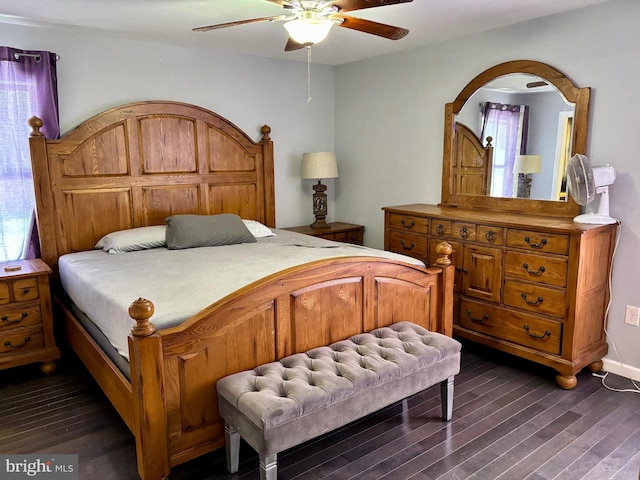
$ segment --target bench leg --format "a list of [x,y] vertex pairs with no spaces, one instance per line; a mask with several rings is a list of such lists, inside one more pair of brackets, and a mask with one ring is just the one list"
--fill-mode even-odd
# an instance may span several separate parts
[[259,460],[260,480],[277,480],[277,454],[265,455],[259,454]]
[[229,473],[237,473],[239,466],[240,435],[236,429],[228,425],[225,425],[225,447],[227,468]]
[[445,380],[440,383],[441,399],[441,404],[442,416],[443,420],[448,421],[452,418],[453,403],[454,387],[454,377],[452,376]]

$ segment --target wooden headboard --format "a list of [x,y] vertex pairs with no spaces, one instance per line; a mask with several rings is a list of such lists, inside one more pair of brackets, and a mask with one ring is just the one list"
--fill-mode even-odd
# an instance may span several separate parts
[[482,141],[468,126],[456,121],[451,170],[451,186],[455,194],[488,195],[490,191],[493,154],[492,138],[487,136],[487,146],[484,146]]
[[175,214],[208,214],[231,213],[275,227],[273,146],[268,125],[261,128],[262,140],[255,142],[228,120],[203,108],[183,103],[167,101],[146,101],[112,108],[89,119],[57,140],[46,140],[40,131],[43,122],[36,117],[31,119],[30,147],[35,187],[37,219],[43,260],[57,271],[57,260],[62,254],[93,249],[96,242],[107,233],[136,227],[164,224],[167,216]]

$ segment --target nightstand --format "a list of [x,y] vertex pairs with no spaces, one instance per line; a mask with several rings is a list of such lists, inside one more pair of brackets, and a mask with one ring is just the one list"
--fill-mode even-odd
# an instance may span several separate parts
[[333,222],[328,224],[330,228],[326,228],[322,229],[318,228],[311,228],[309,225],[285,228],[284,230],[287,230],[335,241],[360,245],[363,245],[363,237],[364,227],[365,226],[341,222]]
[[42,372],[46,374],[52,373],[56,367],[54,360],[60,358],[60,351],[56,345],[53,332],[53,321],[51,299],[49,287],[49,276],[51,269],[39,259],[5,262],[0,262],[0,369],[4,369],[35,362],[42,362],[40,366]]

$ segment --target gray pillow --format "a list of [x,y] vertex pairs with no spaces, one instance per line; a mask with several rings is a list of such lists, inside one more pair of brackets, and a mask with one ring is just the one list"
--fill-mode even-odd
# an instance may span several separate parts
[[257,242],[255,238],[248,229],[239,216],[232,214],[220,214],[218,215],[174,215],[167,218],[166,242],[169,249],[181,249],[197,247],[226,245]]

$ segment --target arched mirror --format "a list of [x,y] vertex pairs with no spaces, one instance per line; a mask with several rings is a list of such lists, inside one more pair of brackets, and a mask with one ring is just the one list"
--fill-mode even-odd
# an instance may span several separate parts
[[493,210],[525,212],[533,214],[561,216],[576,216],[581,209],[566,192],[566,167],[568,159],[576,153],[586,153],[590,88],[579,88],[558,70],[540,62],[519,60],[508,62],[492,67],[471,80],[454,101],[445,105],[445,122],[442,197],[442,204]]

